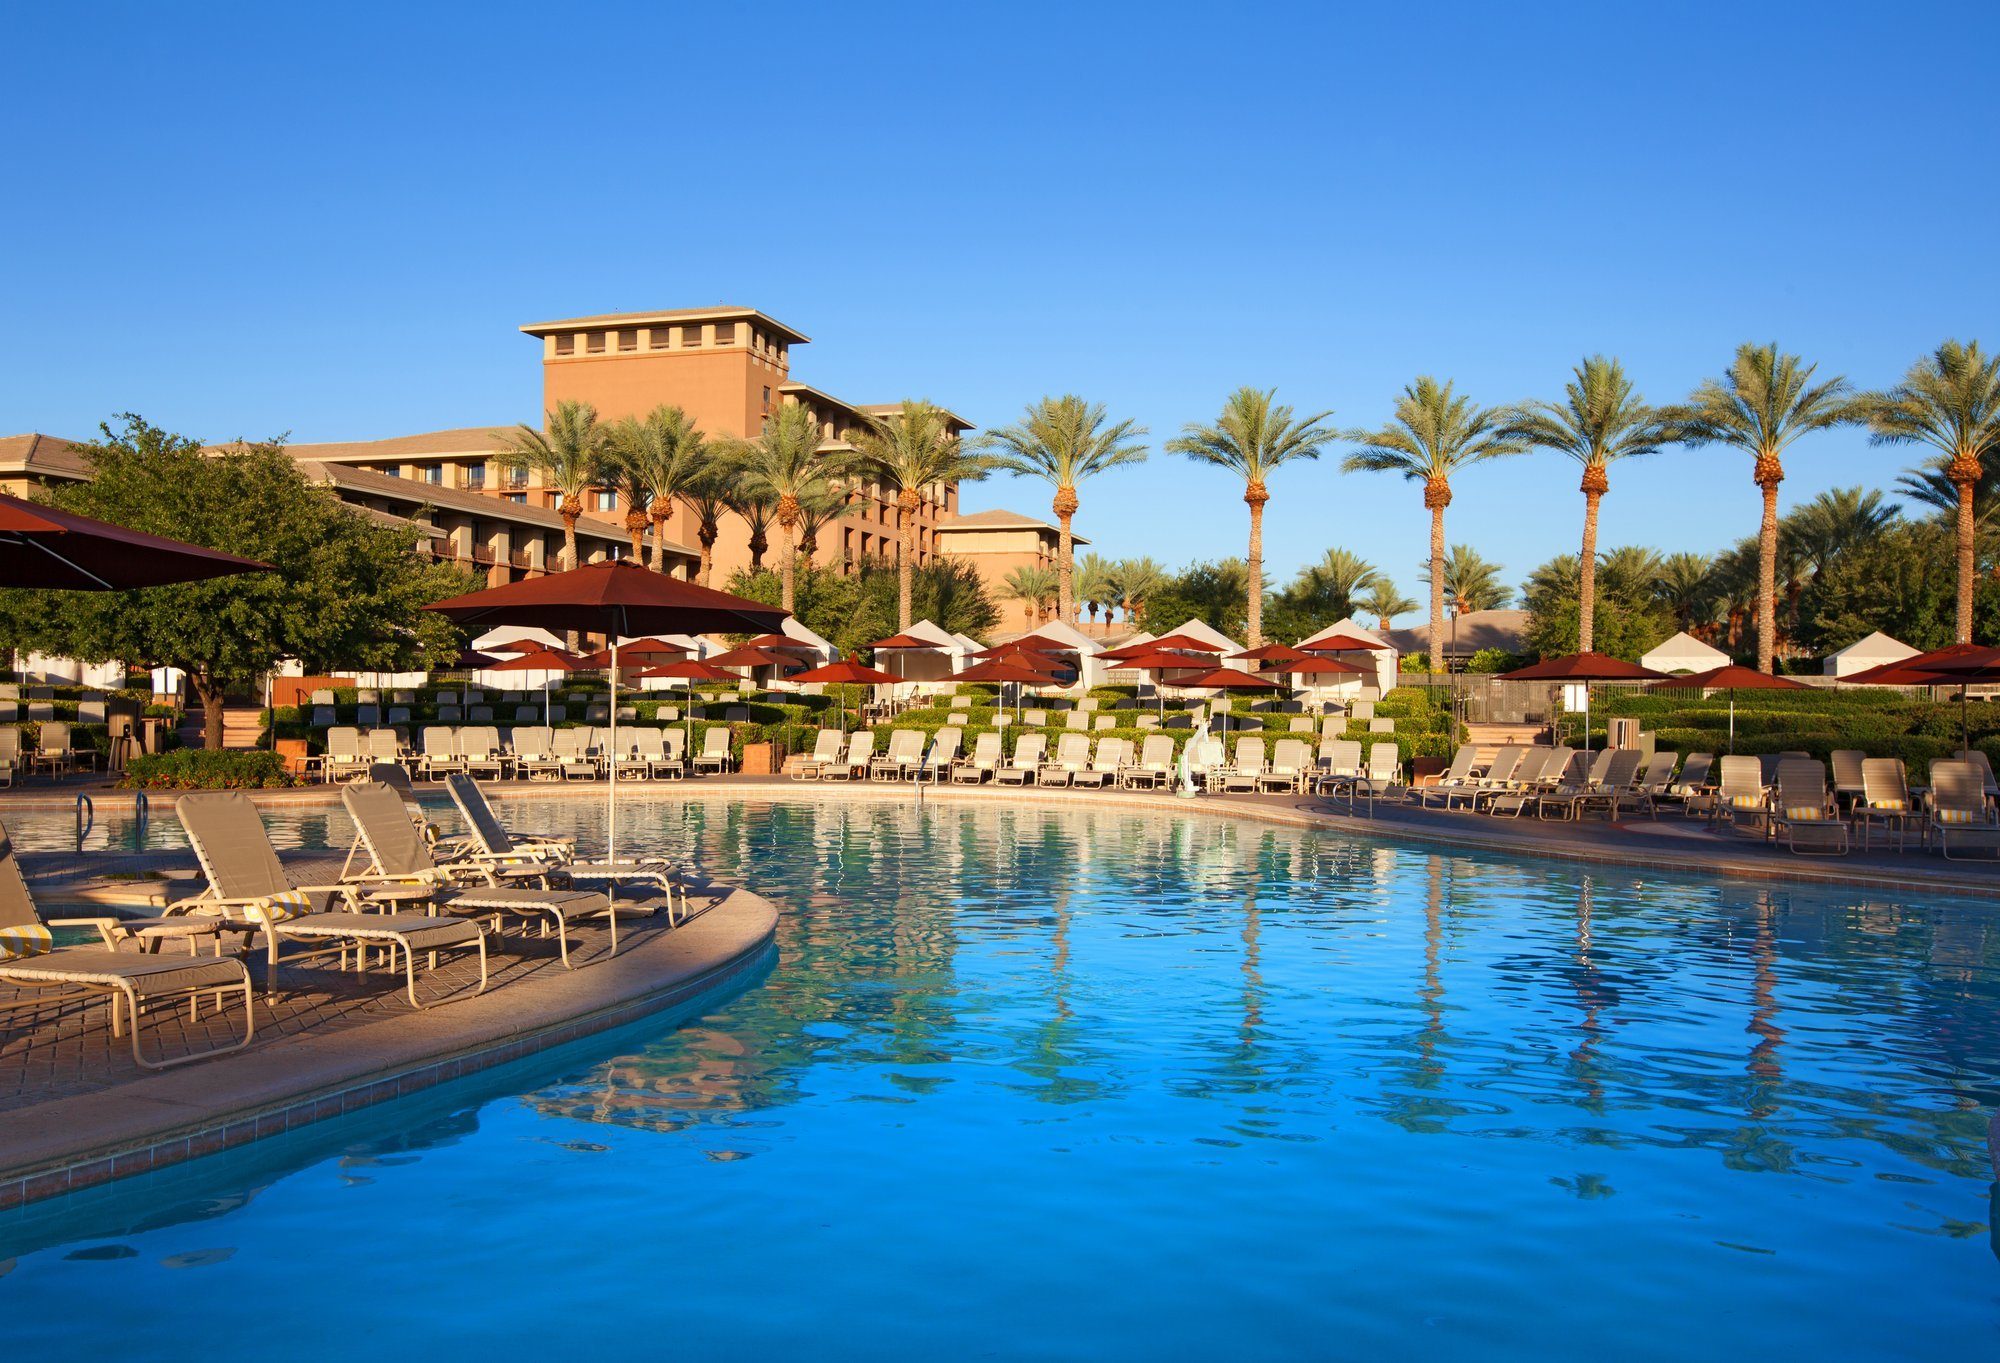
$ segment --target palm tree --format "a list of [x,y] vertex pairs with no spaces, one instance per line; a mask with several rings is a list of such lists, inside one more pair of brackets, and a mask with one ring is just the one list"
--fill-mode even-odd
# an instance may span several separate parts
[[1673,411],[1649,406],[1639,396],[1617,360],[1595,354],[1577,366],[1560,402],[1535,401],[1520,407],[1512,429],[1528,446],[1560,452],[1582,465],[1581,490],[1586,502],[1579,566],[1579,651],[1593,650],[1599,505],[1608,488],[1608,466],[1618,460],[1652,454],[1679,437],[1679,423]]
[[762,432],[756,440],[733,445],[727,458],[737,475],[740,496],[768,503],[782,535],[779,572],[781,609],[793,610],[799,529],[805,500],[823,497],[832,487],[831,479],[842,471],[842,458],[834,453],[820,454],[821,430],[811,410],[801,403],[784,403],[767,414]]
[[1900,385],[1866,403],[1872,441],[1879,443],[1915,443],[1929,446],[1941,456],[1937,470],[1954,488],[1957,552],[1956,643],[1971,643],[1976,565],[1977,493],[1982,483],[1991,483],[1991,460],[2000,449],[2000,356],[1985,356],[1976,340],[1968,344],[1951,339],[1911,368]]
[[1166,570],[1149,556],[1119,560],[1113,571],[1117,604],[1129,624],[1135,621],[1148,599],[1164,587],[1168,578]]
[[559,493],[558,511],[564,523],[564,567],[575,570],[579,563],[576,529],[588,491],[604,482],[606,471],[604,430],[598,426],[595,406],[573,400],[563,400],[545,414],[546,434],[522,423],[509,433],[500,452],[501,462],[511,470],[539,472],[544,485]]
[[820,532],[841,517],[848,505],[848,493],[840,487],[829,485],[802,498],[799,526],[799,550],[802,563],[809,569],[813,567],[818,549]]
[[700,553],[698,580],[704,586],[713,586],[714,547],[719,537],[722,516],[734,508],[726,471],[712,462],[681,494],[682,501],[688,507],[695,522],[697,541]]
[[768,532],[775,513],[775,499],[764,493],[737,486],[732,488],[726,499],[727,507],[745,521],[748,528],[749,569],[754,573],[762,570],[764,556],[769,546]]
[[1072,519],[1079,507],[1077,484],[1098,473],[1145,460],[1147,450],[1136,438],[1148,432],[1130,419],[1107,425],[1106,409],[1073,394],[1055,398],[1046,397],[1026,408],[1021,424],[992,430],[976,443],[992,455],[995,469],[1043,479],[1055,487],[1052,509],[1058,524],[1058,618],[1069,624],[1074,616]]
[[1420,603],[1402,595],[1391,580],[1378,574],[1365,594],[1356,603],[1359,609],[1376,618],[1379,631],[1387,631],[1396,616],[1417,608]]
[[1108,626],[1111,609],[1117,598],[1118,589],[1112,562],[1094,553],[1088,553],[1077,563],[1073,583],[1073,590],[1086,609],[1090,624],[1095,627],[1097,612],[1103,608]]
[[[649,513],[654,535],[651,566],[655,572],[665,572],[665,530],[677,498],[684,498],[709,468],[711,457],[707,440],[682,409],[661,404],[641,419],[628,417],[614,426],[608,434],[609,454],[620,471],[628,505],[627,528],[632,529],[632,509],[643,506]],[[643,488],[643,499],[636,494]]]
[[1325,603],[1343,617],[1353,612],[1356,596],[1379,581],[1380,575],[1375,567],[1353,552],[1342,547],[1333,547],[1324,551],[1321,559],[1302,568],[1293,591],[1301,596]]
[[1757,618],[1757,667],[1767,673],[1773,670],[1776,642],[1776,580],[1778,545],[1778,488],[1783,479],[1782,454],[1799,436],[1859,420],[1864,414],[1851,397],[1848,383],[1841,377],[1814,384],[1815,367],[1770,345],[1745,344],[1739,346],[1725,375],[1704,381],[1689,399],[1681,439],[1693,444],[1724,443],[1753,455],[1753,479],[1762,492],[1763,514],[1758,537]]
[[626,506],[624,524],[628,534],[631,561],[643,565],[645,561],[643,539],[650,522],[651,489],[645,479],[610,457],[607,461],[606,479]]
[[1011,571],[1002,582],[1007,595],[1028,605],[1032,613],[1031,623],[1039,623],[1045,618],[1050,601],[1056,598],[1059,590],[1058,575],[1054,569],[1037,565],[1022,565]]
[[1715,585],[1712,579],[1713,561],[1709,556],[1691,552],[1677,552],[1662,559],[1652,585],[1652,595],[1672,613],[1680,631],[1691,633],[1711,619],[1715,597]]
[[1243,479],[1250,520],[1246,591],[1248,647],[1260,647],[1263,586],[1263,509],[1270,499],[1268,480],[1278,467],[1293,460],[1317,459],[1323,446],[1336,438],[1336,429],[1324,424],[1332,415],[1330,411],[1295,420],[1291,406],[1273,404],[1275,391],[1244,387],[1229,396],[1215,425],[1188,424],[1181,435],[1167,443],[1168,451],[1229,470]]
[[1781,522],[1781,547],[1797,559],[1800,567],[1816,577],[1840,554],[1870,540],[1901,518],[1896,506],[1885,501],[1882,492],[1856,487],[1831,489],[1794,510]]
[[1525,446],[1507,425],[1511,414],[1500,409],[1476,407],[1468,397],[1453,394],[1453,384],[1422,375],[1397,398],[1394,421],[1376,431],[1349,431],[1347,438],[1361,446],[1343,462],[1345,471],[1389,471],[1424,484],[1423,500],[1432,517],[1430,543],[1430,638],[1433,648],[1444,636],[1445,592],[1445,509],[1453,499],[1449,480],[1461,469],[1490,458],[1518,453]]
[[[1442,565],[1442,583],[1445,596],[1451,601],[1453,614],[1463,614],[1469,611],[1499,609],[1511,600],[1512,592],[1500,579],[1503,566],[1484,559],[1472,546],[1460,544],[1452,546]],[[1433,580],[1431,565],[1421,565],[1419,579],[1429,584]]]
[[905,400],[897,411],[886,416],[869,416],[866,426],[849,437],[856,450],[855,469],[898,490],[899,525],[902,543],[898,566],[898,629],[907,630],[911,624],[911,585],[917,550],[917,515],[924,489],[933,485],[979,480],[994,466],[990,457],[967,449],[952,429],[944,411],[925,401]]

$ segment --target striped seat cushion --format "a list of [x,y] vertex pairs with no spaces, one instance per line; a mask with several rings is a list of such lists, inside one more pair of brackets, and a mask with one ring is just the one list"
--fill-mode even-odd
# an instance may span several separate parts
[[1947,808],[1934,811],[1938,823],[1952,825],[1967,825],[1986,824],[1990,822],[1984,810]]
[[1729,797],[1730,808],[1741,809],[1755,809],[1762,808],[1765,802],[1763,795],[1736,794]]
[[1869,811],[1884,812],[1907,812],[1909,808],[1908,801],[1901,799],[1880,799],[1869,801],[1866,807]]
[[52,931],[39,923],[0,929],[0,960],[13,960],[47,954],[54,950],[54,941]]
[[1789,806],[1783,812],[1783,818],[1789,822],[1827,821],[1829,817],[1822,806]]
[[270,921],[280,922],[297,917],[311,908],[311,897],[306,892],[294,890],[271,896],[262,903]]

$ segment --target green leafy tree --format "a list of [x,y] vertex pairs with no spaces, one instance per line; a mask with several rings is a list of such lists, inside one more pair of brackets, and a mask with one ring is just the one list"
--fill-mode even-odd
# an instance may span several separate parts
[[1777,639],[1776,581],[1779,545],[1778,489],[1784,477],[1783,454],[1802,436],[1862,419],[1866,409],[1855,401],[1846,380],[1837,377],[1815,384],[1816,367],[1770,345],[1740,345],[1725,375],[1702,382],[1680,414],[1682,439],[1693,444],[1719,443],[1743,450],[1753,457],[1753,479],[1762,493],[1763,511],[1758,538],[1758,570],[1756,591],[1757,667],[1768,673],[1773,669]]
[[521,423],[507,437],[499,454],[503,464],[512,470],[534,472],[559,495],[558,512],[564,523],[563,567],[574,570],[580,563],[576,529],[590,491],[604,483],[610,474],[604,429],[599,425],[594,405],[566,399],[545,414],[546,431],[540,431]]
[[710,445],[694,422],[678,407],[661,404],[641,419],[628,417],[611,428],[607,436],[608,455],[620,474],[628,507],[628,531],[631,527],[632,508],[643,505],[652,524],[654,539],[651,566],[655,572],[665,572],[666,526],[677,500],[686,499],[712,470]]
[[[1501,580],[1502,566],[1485,559],[1471,545],[1453,545],[1442,563],[1442,582],[1444,595],[1452,614],[1461,615],[1471,611],[1499,609],[1509,605],[1513,593]],[[1431,565],[1423,563],[1420,567],[1420,582],[1432,584]]]
[[1971,642],[1977,570],[1978,493],[1983,484],[1990,488],[2000,444],[2000,356],[1987,356],[1976,341],[1963,343],[1950,339],[1910,369],[1900,385],[1864,402],[1873,441],[1880,443],[1919,444],[1938,452],[1935,473],[1953,489],[1956,551],[1955,642]]
[[[1799,608],[1799,641],[1813,654],[1830,653],[1878,629],[1925,651],[1956,640],[1958,605],[1956,527],[1939,521],[1899,522],[1833,560],[1806,588]],[[1990,638],[2000,629],[2000,583],[1984,577],[1974,587],[1974,631]]]
[[835,452],[822,453],[820,428],[810,409],[801,403],[784,403],[768,413],[758,439],[733,445],[726,456],[737,478],[739,494],[761,501],[768,501],[781,536],[779,571],[781,586],[780,606],[789,612],[793,607],[793,590],[797,566],[799,530],[806,500],[825,498],[833,489],[833,480],[845,471],[845,457]]
[[1336,438],[1336,429],[1326,424],[1333,414],[1325,411],[1295,420],[1292,407],[1274,403],[1275,391],[1243,387],[1230,395],[1214,425],[1189,424],[1166,447],[1168,451],[1230,471],[1244,481],[1250,524],[1244,589],[1246,628],[1250,648],[1262,644],[1263,550],[1263,512],[1270,499],[1269,477],[1284,464],[1298,460],[1317,460],[1324,446]]
[[1111,469],[1143,461],[1148,451],[1139,438],[1148,432],[1130,419],[1110,424],[1104,405],[1089,403],[1074,394],[1055,398],[1045,397],[1027,408],[1020,424],[994,429],[979,440],[978,447],[992,455],[992,468],[1041,479],[1054,486],[1053,509],[1059,533],[1057,616],[1066,623],[1073,623],[1075,602],[1072,521],[1080,505],[1077,487],[1084,480]]
[[1245,630],[1249,571],[1245,560],[1230,558],[1212,562],[1199,562],[1171,577],[1144,600],[1140,608],[1142,627],[1156,634],[1168,632],[1190,619],[1198,619],[1232,638],[1242,638]]
[[769,530],[775,515],[775,499],[766,492],[733,483],[725,498],[728,508],[745,521],[748,532],[749,567],[753,571],[761,570],[769,547]]
[[[899,588],[898,573],[877,564],[865,564],[851,572],[802,564],[796,574],[794,615],[803,624],[831,642],[845,654],[853,654],[872,641],[894,632]],[[982,638],[998,624],[999,613],[974,566],[947,557],[922,566],[913,575],[913,601],[919,617],[931,620],[947,631]],[[728,583],[728,590],[749,599],[777,604],[780,590],[778,575],[770,569],[737,572]]]
[[92,480],[45,494],[61,508],[138,530],[258,559],[275,570],[130,592],[0,591],[0,624],[10,645],[95,661],[176,667],[186,673],[203,710],[206,747],[221,748],[226,692],[251,687],[283,659],[298,659],[310,673],[345,668],[388,671],[414,664],[437,665],[455,657],[464,637],[455,625],[420,606],[473,588],[468,573],[417,558],[417,532],[380,525],[308,480],[278,441],[237,444],[206,454],[200,444],[124,413],[122,428],[81,449],[94,468]]
[[943,410],[923,400],[905,400],[894,414],[869,417],[865,427],[849,436],[856,450],[855,470],[897,490],[902,551],[897,565],[899,585],[898,630],[907,629],[912,621],[911,608],[913,578],[917,555],[917,514],[925,487],[983,479],[995,465],[991,457],[968,449],[953,430]]
[[1430,555],[1430,640],[1444,639],[1445,593],[1445,511],[1452,499],[1451,478],[1461,470],[1484,460],[1519,453],[1525,444],[1508,426],[1512,414],[1502,409],[1477,407],[1469,398],[1454,393],[1453,384],[1422,375],[1397,398],[1393,422],[1375,431],[1354,430],[1346,438],[1360,447],[1344,460],[1345,470],[1391,472],[1424,485],[1423,502],[1431,514]]
[[1377,579],[1377,569],[1354,553],[1339,547],[1327,549],[1320,559],[1303,567],[1293,581],[1266,603],[1266,631],[1274,638],[1300,639],[1354,613],[1358,596]]
[[719,537],[722,517],[734,509],[729,476],[719,461],[711,461],[681,492],[681,501],[687,506],[694,521],[699,555],[698,581],[705,586],[713,586],[714,549]]
[[1663,557],[1654,584],[1654,596],[1673,616],[1678,631],[1694,633],[1712,621],[1716,597],[1716,585],[1712,579],[1714,560],[1707,556],[1691,552],[1679,552]]
[[[1655,589],[1663,560],[1651,549],[1625,547],[1603,553],[1596,576],[1599,591],[1596,651],[1633,662],[1675,632],[1673,616]],[[1562,555],[1535,569],[1523,591],[1523,603],[1530,616],[1524,638],[1532,652],[1543,658],[1580,652],[1580,575],[1574,555]]]
[[1600,502],[1609,489],[1608,466],[1621,460],[1653,454],[1680,437],[1680,423],[1672,411],[1646,405],[1616,359],[1595,354],[1577,366],[1560,402],[1534,401],[1519,409],[1512,424],[1514,433],[1529,446],[1559,453],[1578,462],[1582,471],[1580,488],[1585,500],[1581,553],[1579,652],[1592,650]]
[[1117,561],[1113,571],[1117,604],[1128,624],[1137,621],[1143,612],[1146,602],[1166,584],[1169,576],[1165,568],[1150,557],[1142,556]]
[[801,499],[799,527],[799,552],[804,566],[812,566],[818,553],[820,533],[843,515],[848,503],[848,493],[840,487],[829,485],[811,491]]

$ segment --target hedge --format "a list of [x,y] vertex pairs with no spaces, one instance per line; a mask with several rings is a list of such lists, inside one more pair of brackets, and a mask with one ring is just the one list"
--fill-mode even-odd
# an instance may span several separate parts
[[297,784],[279,755],[268,751],[214,750],[184,748],[164,753],[135,756],[127,764],[120,784],[127,788],[191,790],[275,788]]

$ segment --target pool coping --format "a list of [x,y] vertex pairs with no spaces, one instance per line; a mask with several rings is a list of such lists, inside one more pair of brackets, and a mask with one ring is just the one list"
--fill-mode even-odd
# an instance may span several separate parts
[[298,1035],[205,1062],[147,1074],[94,1091],[16,1109],[0,1120],[0,1212],[110,1181],[161,1169],[364,1108],[583,1039],[699,999],[751,975],[773,955],[778,909],[759,896],[738,888],[678,927],[641,936],[611,958],[568,971],[513,981],[484,995],[420,1012],[396,1013],[340,1032]]

